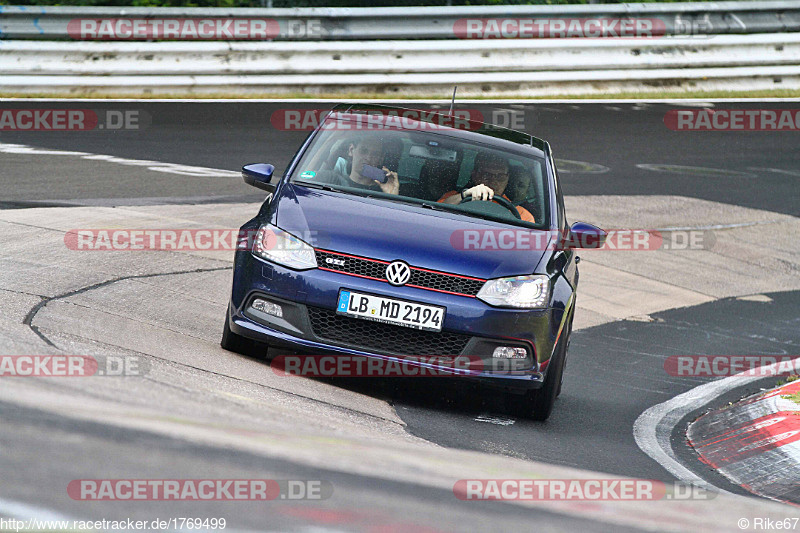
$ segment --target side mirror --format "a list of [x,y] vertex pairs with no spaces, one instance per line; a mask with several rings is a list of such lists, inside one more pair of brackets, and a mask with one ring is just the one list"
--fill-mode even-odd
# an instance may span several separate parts
[[607,232],[598,227],[588,223],[582,222],[576,222],[570,228],[570,234],[565,243],[565,248],[584,248],[593,249],[602,248],[605,243],[607,236]]
[[247,184],[264,190],[273,195],[277,187],[276,184],[271,183],[274,171],[274,166],[270,164],[259,163],[246,165],[242,167],[242,178]]

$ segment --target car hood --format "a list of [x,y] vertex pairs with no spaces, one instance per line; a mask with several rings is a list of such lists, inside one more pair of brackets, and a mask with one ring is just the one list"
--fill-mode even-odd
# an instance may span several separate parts
[[[387,261],[402,260],[413,266],[487,279],[498,277],[531,274],[544,254],[541,246],[533,245],[524,249],[492,246],[493,239],[484,232],[491,231],[496,238],[499,231],[531,233],[545,233],[481,219],[473,219],[463,216],[375,198],[368,198],[286,184],[277,199],[278,205],[272,221],[279,227],[305,240],[317,248]],[[481,249],[464,249],[464,234],[469,230],[473,238],[485,244]]]

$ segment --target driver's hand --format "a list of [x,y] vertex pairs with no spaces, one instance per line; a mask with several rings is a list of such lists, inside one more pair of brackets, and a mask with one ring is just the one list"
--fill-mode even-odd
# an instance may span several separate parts
[[385,173],[386,171],[387,179],[386,183],[381,183],[375,179],[375,181],[381,188],[382,192],[397,195],[399,192],[399,179],[397,173],[389,170],[385,165],[382,169]]
[[466,190],[465,193],[470,193],[473,201],[478,200],[485,201],[492,200],[494,195],[494,190],[484,184],[480,184]]

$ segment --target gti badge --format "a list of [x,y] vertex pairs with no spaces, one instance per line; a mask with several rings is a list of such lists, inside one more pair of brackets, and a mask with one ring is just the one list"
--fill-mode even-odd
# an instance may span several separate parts
[[332,265],[344,267],[345,265],[345,260],[341,259],[337,259],[328,257],[325,260],[326,263]]

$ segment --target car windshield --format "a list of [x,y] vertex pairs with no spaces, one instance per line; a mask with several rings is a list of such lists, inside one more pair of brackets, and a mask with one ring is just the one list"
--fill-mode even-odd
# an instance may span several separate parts
[[[367,195],[389,201],[420,204],[473,217],[493,220],[530,227],[543,227],[547,218],[547,186],[545,160],[522,148],[518,151],[509,151],[447,135],[448,127],[408,120],[405,124],[391,124],[383,117],[374,120],[351,114],[338,113],[329,117],[292,173],[292,183],[305,186],[330,188],[348,194]],[[495,202],[462,200],[460,192],[479,184],[488,185],[500,199]],[[390,182],[382,186],[375,181],[376,177]]]

